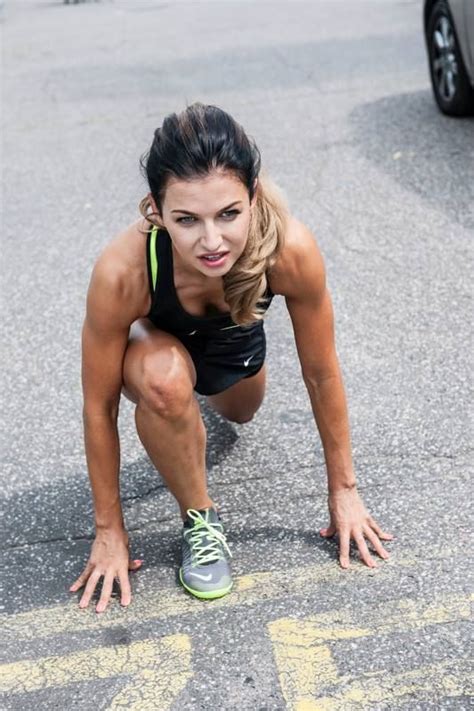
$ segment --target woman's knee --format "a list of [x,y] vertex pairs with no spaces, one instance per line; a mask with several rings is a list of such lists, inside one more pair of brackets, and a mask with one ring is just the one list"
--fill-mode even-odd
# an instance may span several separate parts
[[166,353],[154,353],[148,354],[144,357],[142,367],[142,398],[147,406],[162,416],[172,419],[180,417],[187,408],[193,396],[193,388],[189,372],[183,358],[174,348]]
[[178,349],[173,347],[165,352],[157,353],[148,353],[142,358],[141,381],[138,394],[138,404],[142,403],[149,409],[167,419],[175,420],[181,418],[189,407],[193,397],[193,385],[191,373],[184,357],[179,353]]

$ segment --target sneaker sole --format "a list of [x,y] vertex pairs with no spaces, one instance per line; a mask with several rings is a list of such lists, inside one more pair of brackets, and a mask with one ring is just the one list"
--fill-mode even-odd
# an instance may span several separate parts
[[194,596],[200,599],[216,599],[224,596],[230,592],[233,586],[233,582],[228,587],[206,592],[193,589],[186,584],[183,579],[182,574],[182,570],[180,567],[179,572],[179,578],[182,585],[186,590]]

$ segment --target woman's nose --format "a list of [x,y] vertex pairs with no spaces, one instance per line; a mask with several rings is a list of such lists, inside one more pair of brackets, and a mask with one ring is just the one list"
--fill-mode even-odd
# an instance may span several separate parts
[[204,229],[201,239],[201,244],[204,250],[209,253],[216,251],[221,247],[222,243],[222,239],[219,231],[215,225],[206,225]]

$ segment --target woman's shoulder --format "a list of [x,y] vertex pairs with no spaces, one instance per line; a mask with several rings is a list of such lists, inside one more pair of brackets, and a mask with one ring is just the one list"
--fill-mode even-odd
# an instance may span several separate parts
[[92,302],[92,306],[100,308],[107,302],[109,304],[108,309],[120,311],[126,306],[126,312],[136,318],[146,314],[149,308],[149,294],[146,261],[146,232],[143,227],[144,222],[142,218],[116,234],[102,249],[93,266],[89,288],[88,301]]
[[148,223],[141,218],[118,232],[104,245],[97,258],[94,266],[100,265],[100,268],[113,273],[117,271],[123,271],[132,270],[143,263],[143,258],[145,249],[147,232],[145,227]]
[[309,279],[317,283],[325,281],[325,270],[323,258],[317,244],[316,238],[311,230],[301,221],[294,216],[290,215],[287,221],[287,227],[283,247],[268,275],[270,287],[273,293],[290,296]]

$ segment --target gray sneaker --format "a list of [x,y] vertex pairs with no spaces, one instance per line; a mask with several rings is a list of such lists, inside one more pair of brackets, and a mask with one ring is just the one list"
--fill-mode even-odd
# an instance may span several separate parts
[[227,556],[233,557],[227,544],[223,529],[223,525],[217,512],[212,507],[198,511],[192,508],[188,510],[182,533],[182,565],[179,571],[179,578],[185,589],[195,596],[202,599],[212,599],[224,596],[232,589],[232,583],[231,572]]

